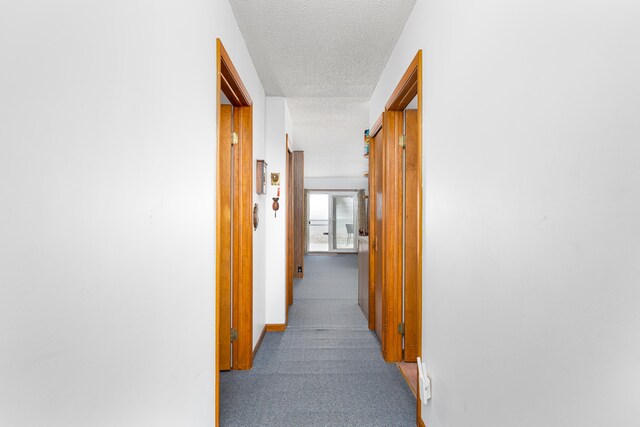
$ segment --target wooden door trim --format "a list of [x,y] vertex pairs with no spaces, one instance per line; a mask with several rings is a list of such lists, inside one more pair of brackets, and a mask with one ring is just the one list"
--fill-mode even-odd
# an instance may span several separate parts
[[[403,111],[417,94],[418,101],[418,115],[417,136],[419,157],[423,156],[422,122],[423,100],[423,86],[422,49],[418,51],[397,85],[385,106],[385,111]],[[422,292],[423,274],[422,270],[423,248],[422,242],[423,230],[423,192],[422,181],[423,177],[422,158],[417,164],[416,174],[419,178],[418,204],[417,221],[419,225],[416,235],[411,237],[417,240],[417,255],[416,279],[419,285],[416,293],[418,320],[417,330],[418,338],[418,356],[422,357]],[[417,403],[416,422],[417,426],[424,425],[421,418],[420,397],[418,393]],[[401,311],[401,306],[396,308]]]
[[285,323],[281,324],[266,324],[265,327],[267,332],[283,332],[287,329],[287,325],[288,324]]
[[397,329],[402,321],[402,233],[403,229],[402,212],[402,161],[403,149],[399,144],[399,138],[402,134],[402,111],[386,111],[383,118],[383,125],[384,131],[382,140],[383,146],[382,179],[382,257],[383,261],[382,266],[382,335],[381,339],[383,356],[386,362],[402,362],[402,336]]
[[285,149],[286,163],[286,184],[285,188],[286,194],[286,268],[285,280],[286,280],[285,310],[286,312],[285,323],[288,324],[288,317],[289,307],[293,302],[293,253],[294,247],[293,222],[294,218],[293,214],[294,210],[293,205],[293,188],[292,184],[293,176],[293,165],[292,158],[293,154],[289,148],[290,141],[288,133],[286,136],[286,145]]
[[[376,169],[375,165],[376,157],[376,137],[379,131],[372,135],[369,144],[369,158],[368,156],[369,168],[368,191],[369,192],[368,205],[368,224],[369,246],[369,295],[368,326],[369,330],[375,330],[375,274],[376,262],[375,258],[376,242],[376,189],[375,185]],[[381,130],[382,115],[379,118]]]
[[218,92],[222,90],[234,106],[252,106],[252,100],[236,69],[220,39],[216,39],[217,48]]
[[[230,192],[224,190],[221,185],[221,179],[217,179],[216,206],[217,215],[216,228],[217,232],[216,243],[216,331],[216,351],[217,369],[227,370],[231,368],[231,346],[219,346],[219,341],[231,343],[231,320],[232,316],[231,309],[231,272],[229,267],[231,263],[231,253],[222,247],[220,243],[231,240],[231,197]],[[220,105],[218,112],[218,126],[217,167],[219,177],[230,175],[231,157],[232,105]]]
[[418,208],[418,231],[415,237],[417,240],[417,254],[418,260],[416,273],[418,286],[417,295],[417,302],[418,324],[417,328],[418,338],[418,356],[422,358],[422,305],[423,273],[422,269],[423,263],[423,190],[423,157],[424,153],[423,148],[423,129],[422,125],[423,109],[423,73],[422,50],[419,50],[416,55],[417,63],[414,67],[417,69],[417,83],[418,113],[417,135],[420,160],[418,164],[417,176],[419,177]]
[[252,108],[248,106],[235,108],[234,119],[236,132],[238,136],[238,143],[235,147],[236,166],[234,170],[233,180],[237,184],[234,191],[234,243],[233,307],[233,326],[238,332],[238,337],[233,343],[233,370],[246,370],[252,368],[253,356],[253,241],[253,167]]
[[405,119],[405,205],[404,232],[405,236],[404,259],[404,295],[405,301],[415,301],[415,303],[406,303],[404,309],[405,334],[404,339],[404,362],[417,362],[418,350],[418,293],[421,286],[421,260],[419,246],[421,242],[421,218],[417,213],[421,212],[420,205],[420,193],[422,185],[422,178],[420,174],[422,154],[421,147],[418,143],[418,131],[420,119],[416,109],[405,109]]
[[[293,276],[296,278],[304,278],[304,256],[306,247],[305,230],[306,232],[305,221],[305,211],[304,168],[304,152],[297,150],[292,151],[293,168],[293,184],[292,182],[294,216],[293,223],[294,244],[293,265]],[[296,270],[299,266],[301,271]]]
[[[423,88],[422,75],[422,50],[419,50],[411,62],[395,88],[385,106],[385,112],[399,112],[404,110],[416,95],[418,99],[418,155],[422,157],[422,92]],[[422,340],[422,256],[423,252],[422,243],[422,220],[423,216],[422,207],[423,194],[422,183],[422,163],[420,159],[416,174],[419,178],[419,186],[417,221],[419,222],[418,233],[410,238],[417,240],[417,258],[416,279],[419,283],[416,299],[418,318],[418,355],[421,356]],[[396,275],[397,262],[388,259],[387,253],[394,254],[402,250],[400,240],[389,240],[389,233],[395,236],[396,230],[391,226],[383,226],[383,233],[384,239],[382,243],[384,260],[382,276],[386,282]],[[389,318],[383,328],[386,334],[392,333],[390,322],[394,322],[401,315],[402,303],[397,301],[393,304],[387,304],[383,316]],[[384,118],[379,118],[371,128],[371,135],[376,136],[382,129],[385,146],[392,143],[396,148],[398,143],[393,136],[389,136],[388,129],[384,129]],[[401,342],[392,336],[391,342],[399,347],[389,348],[382,339],[383,353],[386,361],[391,361],[401,348]],[[384,173],[383,177],[387,175],[385,171],[376,171],[374,166],[373,173]],[[370,190],[370,209],[372,200],[376,201]],[[370,231],[375,229],[375,224],[371,225],[374,221],[370,221]],[[387,202],[383,195],[383,205],[388,206]],[[391,297],[395,299],[396,294],[391,291]],[[384,161],[388,169],[390,165]],[[375,275],[375,267],[371,272]]]
[[[252,101],[238,73],[220,39],[216,39],[216,96],[217,114],[216,118],[217,136],[217,151],[225,146],[221,142],[220,124],[221,120],[221,93],[225,94],[235,108],[234,121],[238,135],[238,143],[235,147],[236,166],[232,177],[230,171],[220,167],[220,157],[217,158],[216,191],[216,279],[215,287],[216,291],[214,341],[216,358],[215,369],[215,425],[220,426],[220,346],[218,342],[218,330],[220,323],[220,283],[228,273],[228,266],[223,265],[224,258],[219,255],[231,251],[230,241],[223,238],[224,234],[222,230],[231,224],[222,213],[233,206],[236,210],[234,217],[234,227],[237,233],[237,242],[231,255],[234,260],[234,272],[233,291],[234,295],[233,314],[233,325],[238,331],[238,338],[233,344],[233,369],[251,369],[253,359],[252,344],[253,330],[253,223],[252,218],[253,176]],[[234,193],[236,200],[226,202],[220,197],[226,190],[225,186],[231,179],[237,184]]]
[[[372,127],[370,133],[370,137],[373,138],[380,132],[382,128],[383,114],[381,114],[376,121]],[[370,148],[369,153],[371,153],[371,149]]]
[[383,117],[384,113],[382,112],[370,130],[369,163],[368,186],[369,194],[368,205],[369,215],[368,222],[369,244],[369,301],[368,326],[370,330],[375,330],[376,320],[375,295],[376,252],[378,244],[376,240],[376,205],[377,201],[376,176],[377,171],[376,166],[376,144],[382,144],[382,136],[380,133],[382,129]]
[[421,98],[421,90],[419,90],[422,84],[422,50],[419,50],[402,77],[385,106],[385,111],[403,111],[409,104],[413,98],[417,95]]
[[373,296],[373,324],[376,334],[382,343],[382,321],[383,317],[382,308],[382,267],[383,263],[382,252],[383,239],[382,232],[382,202],[384,199],[382,191],[382,182],[383,174],[382,162],[384,157],[383,152],[383,137],[385,130],[383,128],[375,137],[375,142],[373,148],[375,151],[373,158],[375,161],[373,183],[372,204],[372,224],[373,240],[369,241],[373,243],[373,264],[374,268],[371,273],[371,292]]

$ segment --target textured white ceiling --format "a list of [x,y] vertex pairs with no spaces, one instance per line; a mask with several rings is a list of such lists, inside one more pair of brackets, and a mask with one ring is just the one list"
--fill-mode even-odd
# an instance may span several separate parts
[[229,0],[267,95],[287,97],[293,125],[293,142],[295,149],[305,150],[305,176],[361,176],[367,167],[362,155],[362,132],[367,126],[367,103],[413,7],[416,0]]
[[368,170],[368,163],[364,157],[363,132],[368,122],[368,98],[288,98],[287,101],[294,127],[293,134],[293,141],[296,149],[305,151],[305,177],[362,177],[364,172]]

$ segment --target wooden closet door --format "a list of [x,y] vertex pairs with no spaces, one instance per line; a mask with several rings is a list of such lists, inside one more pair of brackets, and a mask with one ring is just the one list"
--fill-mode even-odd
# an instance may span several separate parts
[[402,202],[402,194],[403,148],[399,142],[402,135],[403,119],[403,111],[386,111],[383,116],[382,203],[382,257],[384,261],[382,269],[382,353],[386,362],[397,362],[402,360],[402,336],[397,329],[402,321],[402,225],[403,221]]
[[[231,145],[232,123],[232,105],[220,105],[219,145],[217,150],[218,162],[218,170],[217,197],[219,202],[217,215],[218,217],[217,242],[230,242],[232,238],[231,221],[231,186],[232,182],[231,171],[232,154]],[[218,245],[217,254],[217,272],[219,295],[218,353],[220,370],[231,370],[231,359],[231,251],[223,250],[221,245]]]
[[383,195],[382,191],[383,171],[383,159],[384,127],[376,137],[374,143],[374,159],[375,163],[374,176],[375,195],[374,204],[371,208],[374,213],[374,228],[373,241],[374,283],[374,315],[375,331],[379,339],[382,341],[383,337],[382,288],[382,283],[383,279],[382,272],[383,261],[382,254],[383,236],[382,232],[383,214]]
[[286,319],[288,324],[288,305],[293,304],[293,287],[294,265],[294,234],[293,229],[294,225],[293,186],[293,155],[289,150],[289,138],[287,133],[286,138],[286,211],[286,236],[287,240],[286,247],[286,301],[287,307],[286,311],[287,315]]
[[376,142],[376,136],[372,136],[370,140],[368,164],[369,162],[368,183],[368,221],[369,243],[369,279],[368,324],[368,328],[375,331],[375,320],[376,316],[375,295],[376,261],[376,250],[375,246],[376,238],[376,174],[375,170],[376,166],[375,162]]
[[233,246],[232,318],[232,327],[238,331],[237,339],[232,342],[232,363],[234,369],[242,370],[251,369],[253,360],[253,211],[253,164],[252,111],[251,107],[236,107],[234,111],[234,130],[238,135],[238,144],[234,145],[233,156],[234,167],[233,172],[233,228],[232,232]]
[[421,169],[421,150],[419,136],[419,122],[417,110],[405,110],[405,133],[406,137],[405,160],[405,255],[405,286],[404,311],[405,325],[404,348],[404,361],[409,362],[416,362],[419,351],[419,312],[418,301],[421,283],[421,256],[420,252],[421,230],[421,188],[422,184]]

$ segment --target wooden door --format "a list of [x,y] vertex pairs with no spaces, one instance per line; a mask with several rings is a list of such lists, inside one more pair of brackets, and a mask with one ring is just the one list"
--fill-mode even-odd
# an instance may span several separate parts
[[[215,416],[215,424],[219,426],[219,370],[248,369],[252,368],[253,346],[253,284],[252,280],[253,274],[253,177],[252,100],[221,41],[216,39],[217,96],[218,118],[216,197],[216,329]],[[223,94],[233,106],[220,104]],[[232,327],[238,338],[231,342]],[[232,139],[233,131],[238,135]]]
[[402,360],[402,336],[399,332],[399,326],[402,322],[402,236],[403,223],[402,218],[403,162],[403,148],[399,142],[402,135],[403,119],[403,111],[386,111],[383,116],[382,185],[382,256],[383,262],[382,269],[382,353],[386,362],[397,362]]
[[[232,237],[231,222],[231,185],[232,181],[231,176],[232,151],[231,147],[232,133],[232,105],[220,105],[219,141],[217,153],[218,159],[218,181],[217,196],[218,200],[217,223],[218,242],[231,242]],[[219,294],[219,303],[218,344],[219,370],[231,370],[231,252],[218,245],[217,254],[217,275]]]
[[404,343],[404,361],[409,362],[416,362],[419,352],[419,321],[420,317],[418,304],[421,282],[421,256],[420,252],[421,230],[421,161],[422,157],[419,136],[419,125],[418,110],[405,110],[405,190],[405,252],[405,272],[404,315],[405,330]]
[[294,231],[294,256],[293,264],[294,272],[294,277],[299,278],[304,278],[305,230],[305,203],[304,180],[304,151],[294,151],[292,155],[293,163],[293,187]]
[[[220,105],[220,114],[218,157],[218,180],[217,195],[218,201],[217,242],[217,280],[220,316],[218,326],[219,370],[237,369],[250,369],[252,365],[252,280],[253,269],[252,252],[253,239],[252,230],[252,113],[250,107],[233,107],[229,105]],[[237,145],[232,145],[232,135],[235,131],[238,137]],[[234,340],[231,335],[232,329],[238,332]]]
[[375,246],[376,240],[376,172],[376,135],[372,135],[369,144],[369,156],[368,161],[369,165],[368,186],[369,193],[368,200],[368,221],[369,243],[369,254],[368,278],[369,282],[368,321],[368,328],[371,330],[376,330],[375,326],[376,312],[375,294],[376,262],[376,250]]
[[384,140],[383,136],[385,131],[383,127],[374,140],[374,148],[375,152],[373,154],[375,163],[374,176],[374,184],[375,188],[374,199],[375,204],[372,208],[374,212],[373,248],[374,254],[373,258],[374,268],[374,316],[375,330],[378,337],[381,341],[383,336],[382,327],[383,323],[382,302],[382,284],[383,280],[382,271],[383,264],[382,253],[383,237],[382,233],[383,197],[382,189],[383,173],[383,144]]
[[293,190],[293,165],[292,154],[289,150],[289,137],[287,133],[286,138],[286,224],[286,284],[287,324],[288,322],[288,306],[293,304],[293,286],[294,264],[294,236],[293,229],[294,223]]
[[238,141],[233,150],[233,211],[233,226],[232,233],[233,249],[232,253],[233,259],[232,268],[233,272],[232,291],[232,326],[237,332],[237,338],[232,343],[232,361],[233,369],[244,370],[252,368],[253,354],[253,244],[253,166],[252,107],[234,107],[234,130],[238,136]]

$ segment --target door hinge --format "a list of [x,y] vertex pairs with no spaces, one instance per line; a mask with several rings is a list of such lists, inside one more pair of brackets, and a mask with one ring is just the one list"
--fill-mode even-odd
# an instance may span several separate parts
[[238,134],[235,132],[233,132],[231,136],[231,144],[233,145],[237,145],[238,143]]
[[403,336],[405,335],[405,323],[399,323],[398,328],[398,333]]
[[231,341],[234,341],[238,339],[238,333],[237,329],[233,328],[231,328],[231,334],[230,332]]
[[401,147],[404,148],[406,147],[406,137],[405,135],[401,135],[399,136],[399,140],[398,142]]

